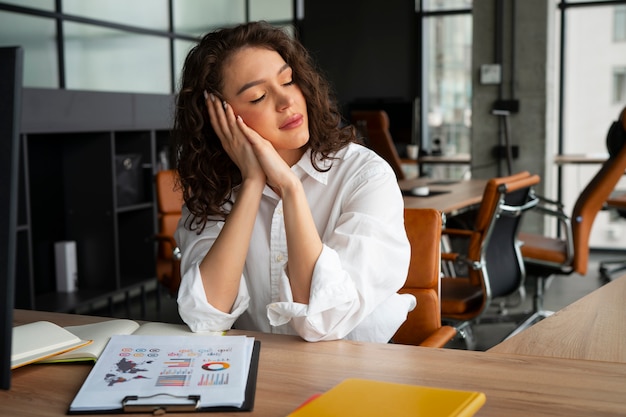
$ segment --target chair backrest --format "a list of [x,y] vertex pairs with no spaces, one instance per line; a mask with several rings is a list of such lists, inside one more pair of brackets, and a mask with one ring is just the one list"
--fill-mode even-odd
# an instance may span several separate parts
[[417,300],[417,305],[392,339],[397,343],[417,345],[441,327],[440,287],[441,257],[441,248],[440,243],[443,221],[441,213],[433,209],[404,209],[404,215],[405,227],[411,247],[411,256],[407,279],[404,286],[399,292],[413,294]]
[[[158,217],[159,234],[173,237],[177,227],[181,214],[183,202],[182,191],[177,188],[177,172],[174,170],[164,170],[158,172],[155,177]],[[159,250],[158,257],[162,259],[172,259],[173,248],[170,243],[163,240],[159,242]]]
[[[538,201],[533,192],[533,187],[540,182],[540,177],[525,171],[510,176],[492,178],[486,184],[480,204],[472,219],[464,221],[472,230],[466,250],[467,258],[479,262],[482,267],[468,268],[467,274],[472,286],[482,288],[483,296],[482,305],[472,312],[468,312],[467,316],[482,314],[493,298],[512,294],[524,284],[525,272],[523,260],[517,238],[523,213],[537,205]],[[456,220],[451,218],[449,222],[452,226]]]
[[390,164],[396,175],[399,180],[405,178],[402,168],[401,161],[389,130],[389,117],[385,110],[356,110],[351,112],[351,123],[356,126],[364,124],[367,132],[367,145]]
[[519,243],[517,238],[522,219],[522,213],[536,206],[538,201],[533,192],[533,187],[540,182],[540,177],[525,172],[520,175],[509,177],[509,181],[504,182],[500,185],[503,199],[498,209],[498,213],[492,228],[487,249],[485,255],[491,294],[492,298],[507,296],[518,290],[525,282],[525,269]]
[[608,160],[604,162],[600,169],[583,190],[577,199],[572,212],[571,219],[573,251],[572,267],[573,271],[583,275],[587,273],[589,252],[589,238],[596,215],[601,210],[620,179],[626,171],[626,146],[623,146],[626,136],[626,106],[621,112],[617,122],[612,124],[607,137],[607,145],[610,149],[611,155]]

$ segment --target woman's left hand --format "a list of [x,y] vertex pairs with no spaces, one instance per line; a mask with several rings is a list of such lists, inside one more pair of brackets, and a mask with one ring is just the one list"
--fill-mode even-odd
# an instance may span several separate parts
[[250,143],[257,158],[267,178],[267,184],[280,194],[281,189],[291,183],[295,177],[288,164],[282,158],[271,143],[266,139],[261,136],[254,130],[246,125],[241,117],[237,115],[237,124]]

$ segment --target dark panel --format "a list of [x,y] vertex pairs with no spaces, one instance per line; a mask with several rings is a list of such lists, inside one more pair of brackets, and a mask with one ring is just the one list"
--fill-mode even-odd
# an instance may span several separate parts
[[403,100],[412,102],[415,95],[417,81],[415,64],[417,52],[415,46],[414,21],[415,17],[413,0],[388,0],[382,4],[379,0],[346,1],[326,0],[305,1],[305,18],[302,25],[302,42],[316,59],[321,68],[333,84],[342,107],[353,100],[361,98],[379,98]]
[[172,126],[174,103],[174,97],[170,95],[119,93],[42,89],[24,88],[23,102],[22,133],[84,132],[147,129],[168,129]]
[[10,48],[0,48],[0,223],[0,293],[2,298],[0,309],[0,368],[0,388],[9,390],[11,382],[11,372],[10,367],[12,336],[15,278],[17,231],[17,214],[18,160],[19,151],[18,136],[21,104],[20,100],[21,96],[23,61],[23,52],[21,48],[12,47]]

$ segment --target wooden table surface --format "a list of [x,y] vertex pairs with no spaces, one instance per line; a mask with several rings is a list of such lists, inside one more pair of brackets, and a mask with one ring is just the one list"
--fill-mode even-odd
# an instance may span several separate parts
[[[490,353],[518,354],[551,357],[626,363],[626,276],[622,276],[598,289],[529,328],[491,348]],[[620,383],[626,388],[626,380]]]
[[487,180],[483,179],[458,180],[452,181],[442,180],[438,180],[430,178],[415,178],[417,179],[399,180],[399,185],[402,190],[409,190],[414,187],[423,186],[427,186],[434,195],[424,196],[405,196],[404,199],[405,208],[432,208],[448,214],[453,214],[466,208],[473,205],[480,204]]
[[554,159],[555,164],[559,165],[570,164],[601,164],[605,162],[608,158],[608,153],[598,153],[596,154],[570,154],[556,155]]
[[[348,377],[356,377],[410,384],[485,392],[487,402],[476,415],[505,417],[526,416],[611,416],[626,415],[626,364],[579,360],[419,347],[390,344],[379,344],[344,341],[309,343],[296,337],[244,332],[262,341],[255,405],[253,412],[229,413],[211,413],[212,416],[285,416],[314,393],[324,392]],[[0,416],[34,416],[41,417],[65,415],[67,408],[91,369],[91,365],[73,364],[30,365],[14,370],[11,390],[0,392]],[[19,324],[44,319],[63,325],[71,325],[102,320],[92,317],[16,310],[14,323]],[[190,414],[167,414],[182,416]]]

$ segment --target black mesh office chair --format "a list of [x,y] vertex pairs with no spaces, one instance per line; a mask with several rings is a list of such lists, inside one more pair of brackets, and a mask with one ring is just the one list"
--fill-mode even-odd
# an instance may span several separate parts
[[[442,253],[442,260],[464,268],[450,268],[441,280],[442,321],[448,324],[453,324],[463,338],[468,349],[475,349],[475,342],[471,325],[482,319],[494,298],[503,297],[523,291],[525,272],[517,237],[523,213],[532,208],[537,204],[532,188],[539,183],[540,177],[526,172],[522,172],[508,177],[492,178],[486,185],[481,203],[474,216],[463,225],[450,218],[450,223],[458,224],[459,228],[446,227],[443,232],[444,237],[450,238],[451,247],[455,250]],[[498,321],[506,321],[506,317],[500,317]],[[516,317],[510,321],[517,321]]]

